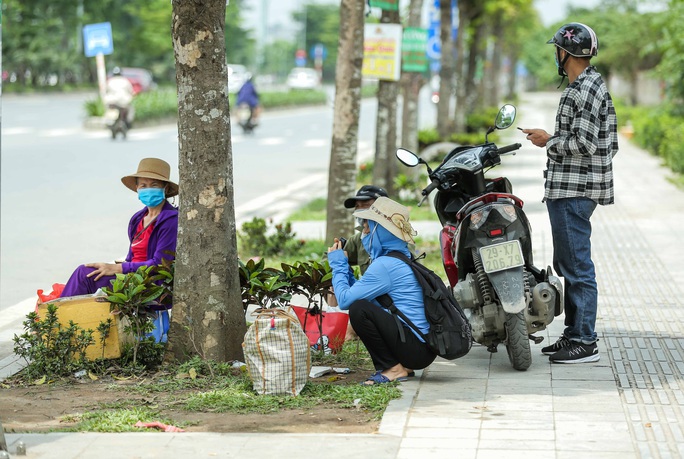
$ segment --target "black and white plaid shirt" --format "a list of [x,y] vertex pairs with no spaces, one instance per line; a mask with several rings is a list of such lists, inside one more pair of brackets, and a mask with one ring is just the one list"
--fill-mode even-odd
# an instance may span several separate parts
[[578,197],[587,197],[603,205],[614,203],[614,189],[612,159],[618,150],[617,125],[616,113],[611,97],[601,76],[593,66],[589,66],[563,91],[556,117],[555,132],[546,145],[548,156],[544,200]]

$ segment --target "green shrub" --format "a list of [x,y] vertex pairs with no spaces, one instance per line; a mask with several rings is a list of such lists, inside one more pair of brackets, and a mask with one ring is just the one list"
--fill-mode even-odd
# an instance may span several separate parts
[[425,146],[440,142],[441,138],[436,128],[430,128],[426,129],[422,129],[418,131],[418,138],[419,148],[422,150]]
[[101,99],[98,96],[97,98],[89,99],[85,101],[85,108],[87,116],[104,116],[104,105]]
[[178,113],[177,94],[175,89],[168,88],[154,91],[150,91],[142,93],[135,97],[133,101],[133,105],[135,109],[135,116],[136,120],[141,122],[176,117]]
[[638,108],[629,112],[630,121],[634,130],[634,140],[643,148],[663,158],[665,164],[676,173],[684,173],[684,132],[681,128],[684,124],[684,116],[679,115],[676,108],[663,106],[651,109]]
[[241,258],[250,258],[256,256],[291,255],[297,253],[304,246],[305,241],[301,239],[295,239],[296,234],[292,230],[291,222],[280,223],[273,225],[268,225],[264,219],[254,217],[252,221],[243,223],[241,229],[238,233],[238,238],[240,245]]
[[485,132],[489,127],[493,126],[500,107],[489,107],[474,112],[466,116],[467,132],[471,133],[476,132]]
[[14,335],[14,353],[25,360],[27,365],[23,373],[30,381],[41,375],[45,378],[68,376],[74,372],[83,369],[90,369],[91,364],[86,357],[86,348],[95,343],[92,329],[84,330],[70,320],[69,326],[62,326],[57,317],[57,306],[48,303],[46,315],[40,319],[36,312],[29,313],[23,323],[24,333],[19,336]]

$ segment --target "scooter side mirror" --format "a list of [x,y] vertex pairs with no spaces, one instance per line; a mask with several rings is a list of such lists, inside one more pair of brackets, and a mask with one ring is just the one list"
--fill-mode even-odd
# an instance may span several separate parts
[[399,148],[396,152],[396,156],[399,161],[403,164],[409,167],[414,167],[420,164],[420,158],[412,152],[403,148]]
[[510,104],[506,104],[500,109],[496,118],[495,125],[497,129],[506,129],[512,125],[516,117],[516,107]]

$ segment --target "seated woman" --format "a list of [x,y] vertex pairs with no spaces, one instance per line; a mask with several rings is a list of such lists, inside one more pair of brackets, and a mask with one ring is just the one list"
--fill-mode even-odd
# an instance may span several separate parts
[[356,210],[353,215],[358,218],[363,229],[361,242],[371,258],[371,263],[363,276],[357,282],[337,238],[328,251],[328,259],[333,272],[333,285],[340,309],[349,310],[350,323],[366,347],[377,371],[364,383],[370,385],[402,380],[413,374],[413,369],[423,369],[432,363],[436,357],[430,350],[422,338],[407,325],[402,323],[406,340],[402,342],[395,317],[379,304],[375,298],[388,293],[397,308],[418,328],[425,334],[429,331],[429,324],[425,316],[422,289],[409,266],[398,258],[383,256],[390,252],[399,251],[410,257],[408,243],[413,241],[414,230],[409,222],[408,208],[385,197],[379,197],[369,208]]
[[164,161],[156,158],[147,158],[140,161],[137,172],[121,179],[124,185],[137,193],[138,197],[145,207],[133,215],[129,223],[128,230],[130,246],[124,263],[90,263],[79,266],[74,272],[65,286],[61,297],[92,294],[102,287],[111,287],[111,282],[117,274],[134,272],[141,266],[159,265],[163,259],[172,260],[176,251],[178,220],[178,210],[165,199],[178,195],[178,185],[170,181],[170,165]]

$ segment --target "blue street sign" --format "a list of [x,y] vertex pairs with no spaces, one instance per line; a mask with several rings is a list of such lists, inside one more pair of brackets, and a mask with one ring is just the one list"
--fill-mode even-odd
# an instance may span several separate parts
[[313,45],[310,50],[310,55],[314,57],[316,59],[324,60],[326,59],[328,54],[327,49],[323,44],[319,43],[314,45]]
[[86,57],[93,57],[100,53],[104,55],[108,55],[113,53],[113,43],[111,25],[108,21],[103,23],[89,24],[84,26],[83,29],[84,51]]

